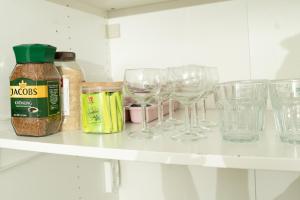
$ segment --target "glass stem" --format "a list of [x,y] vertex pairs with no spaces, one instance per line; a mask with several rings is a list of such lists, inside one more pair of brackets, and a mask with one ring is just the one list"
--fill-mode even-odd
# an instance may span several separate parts
[[158,125],[161,125],[163,121],[163,103],[162,98],[158,98]]
[[198,114],[197,103],[193,103],[191,106],[192,118],[192,123],[193,127],[198,127],[198,123],[199,119]]
[[201,101],[202,111],[202,121],[205,121],[206,119],[206,102],[204,97]]
[[141,115],[142,113],[142,131],[147,131],[148,129],[148,125],[146,119],[146,105],[144,104],[141,105],[142,110]]
[[173,119],[174,113],[174,102],[172,98],[170,96],[169,101],[169,120],[173,120],[174,118]]
[[185,105],[184,108],[185,106],[185,133],[191,133],[191,109],[189,105]]

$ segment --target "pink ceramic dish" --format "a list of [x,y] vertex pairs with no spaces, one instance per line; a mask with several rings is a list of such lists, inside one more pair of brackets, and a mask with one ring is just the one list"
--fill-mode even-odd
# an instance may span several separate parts
[[[131,122],[136,123],[140,123],[142,122],[141,111],[141,107],[134,107],[130,106],[129,109],[129,113],[131,121]],[[158,112],[157,105],[151,105],[146,108],[146,118],[147,122],[150,122],[158,118]],[[164,114],[165,115],[169,113],[169,104],[168,102],[164,102],[163,106],[163,110]],[[174,110],[177,110],[179,107],[179,103],[175,102],[174,105]]]

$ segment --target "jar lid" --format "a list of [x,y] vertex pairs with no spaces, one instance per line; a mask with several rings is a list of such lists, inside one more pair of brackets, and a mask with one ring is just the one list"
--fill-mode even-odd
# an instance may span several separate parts
[[85,89],[99,89],[105,91],[120,91],[122,87],[123,82],[119,81],[120,82],[83,82],[81,83],[81,87],[83,87]]
[[18,45],[13,47],[14,53],[15,53],[16,61],[18,64],[31,63],[53,63],[54,61],[54,57],[56,49],[56,47],[50,45],[44,44],[21,44],[23,45]]
[[76,57],[76,54],[73,52],[56,52],[55,55],[55,61],[75,61]]

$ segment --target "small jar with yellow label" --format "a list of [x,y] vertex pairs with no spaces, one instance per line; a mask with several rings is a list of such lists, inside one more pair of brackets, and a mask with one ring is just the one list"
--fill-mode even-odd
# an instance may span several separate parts
[[56,50],[54,46],[39,44],[29,44],[25,45],[19,45],[13,47],[17,63],[10,77],[10,92],[12,124],[17,135],[32,136],[44,136],[58,132],[61,122],[60,96],[61,76],[53,63]]
[[84,82],[81,86],[81,110],[82,128],[84,132],[89,133],[111,133],[122,132],[123,128],[124,119],[123,110],[122,82]]

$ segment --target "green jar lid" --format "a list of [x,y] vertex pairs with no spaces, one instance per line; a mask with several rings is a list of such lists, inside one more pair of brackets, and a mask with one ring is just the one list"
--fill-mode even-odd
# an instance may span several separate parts
[[24,44],[22,45],[18,45],[13,47],[14,53],[15,53],[16,61],[18,64],[29,63],[53,63],[54,61],[55,54],[56,50],[56,47],[50,45],[42,44]]

